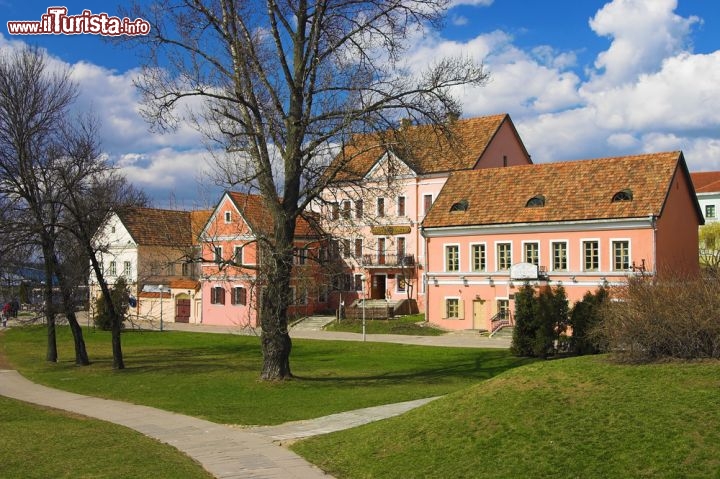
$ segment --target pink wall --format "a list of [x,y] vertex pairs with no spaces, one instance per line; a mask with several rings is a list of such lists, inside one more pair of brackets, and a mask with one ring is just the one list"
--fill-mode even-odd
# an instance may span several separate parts
[[[509,116],[501,125],[476,166],[476,169],[531,164],[532,162],[519,137]],[[508,162],[504,166],[504,157]]]
[[[490,320],[498,309],[498,300],[508,300],[510,311],[514,312],[513,296],[523,281],[510,281],[509,271],[496,271],[496,243],[512,243],[512,264],[524,262],[523,253],[525,243],[539,243],[539,265],[546,267],[551,287],[561,282],[571,303],[580,300],[587,291],[594,291],[606,280],[611,284],[623,284],[629,272],[613,270],[612,241],[629,241],[629,262],[639,265],[644,258],[647,269],[652,271],[654,267],[653,232],[649,219],[645,226],[637,225],[632,229],[579,229],[550,232],[534,229],[524,233],[514,233],[508,228],[508,233],[500,234],[490,232],[461,236],[433,237],[428,238],[429,255],[427,297],[427,318],[430,322],[451,330],[470,329],[490,329]],[[583,241],[597,241],[599,248],[599,270],[585,272],[583,262]],[[486,272],[471,272],[471,246],[474,242],[485,244],[486,258]],[[552,246],[554,242],[567,244],[567,271],[553,271]],[[459,246],[460,272],[445,272],[445,245],[454,244]],[[445,319],[446,298],[459,298],[463,303],[462,319]],[[547,281],[539,281],[538,285],[546,285]]]

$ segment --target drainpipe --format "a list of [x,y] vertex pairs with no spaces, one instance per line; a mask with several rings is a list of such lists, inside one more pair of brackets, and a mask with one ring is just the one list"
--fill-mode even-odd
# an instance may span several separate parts
[[428,238],[424,234],[424,227],[420,227],[420,232],[423,238],[424,244],[424,268],[423,281],[425,296],[424,304],[425,314],[425,322],[429,322],[429,292],[428,277],[429,265],[428,242]]
[[654,214],[650,214],[649,217],[653,231],[653,247],[652,251],[653,259],[652,257],[653,266],[653,270],[654,278],[657,279],[658,268],[657,263],[656,246],[657,240],[656,235],[657,237],[657,221],[656,223],[657,218]]

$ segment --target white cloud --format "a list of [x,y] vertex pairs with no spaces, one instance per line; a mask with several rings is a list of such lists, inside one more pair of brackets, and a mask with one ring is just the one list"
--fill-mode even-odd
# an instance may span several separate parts
[[451,18],[451,23],[456,26],[463,26],[468,24],[469,22],[468,18],[460,15],[453,15]]
[[450,8],[462,5],[477,6],[488,6],[492,4],[494,0],[451,0],[450,4]]

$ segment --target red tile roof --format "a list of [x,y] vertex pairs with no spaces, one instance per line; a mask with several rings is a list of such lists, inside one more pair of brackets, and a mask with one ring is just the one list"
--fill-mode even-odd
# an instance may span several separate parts
[[[671,181],[680,161],[684,162],[681,151],[590,160],[474,170],[452,173],[423,223],[423,227],[465,226],[629,218],[637,218],[661,214]],[[613,196],[623,190],[631,190],[633,200],[613,202]],[[541,195],[544,199],[544,207],[526,207],[528,200]],[[467,200],[467,211],[451,212],[451,206],[463,200]]]
[[355,135],[351,141],[333,161],[327,170],[340,169],[336,177],[340,181],[357,180],[363,178],[375,164],[387,151],[391,151],[410,166],[417,174],[428,174],[470,169],[474,167],[504,122],[510,120],[507,114],[496,115],[453,121],[446,132],[432,125],[420,125],[370,134]]
[[137,207],[130,207],[117,212],[123,224],[137,244],[148,246],[191,246],[195,243],[190,218],[190,213],[186,211],[171,210]]
[[[227,193],[250,227],[254,232],[269,235],[272,231],[272,218],[270,213],[265,206],[263,196],[256,194],[251,194],[236,192],[229,192]],[[322,235],[319,228],[318,223],[310,214],[299,217],[297,220],[294,233],[296,237],[317,237]]]
[[697,193],[705,193],[720,192],[720,172],[695,172],[690,174]]

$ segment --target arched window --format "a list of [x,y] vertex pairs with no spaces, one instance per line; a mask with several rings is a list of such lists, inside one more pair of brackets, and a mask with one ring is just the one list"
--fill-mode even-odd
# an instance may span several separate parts
[[529,199],[526,204],[526,207],[544,207],[545,205],[545,197],[542,195],[536,195]]
[[628,189],[624,189],[620,191],[619,191],[613,195],[612,200],[612,202],[633,201],[633,195],[632,190]]
[[450,212],[462,212],[467,211],[468,207],[468,201],[465,199],[462,200],[453,204],[450,209]]

